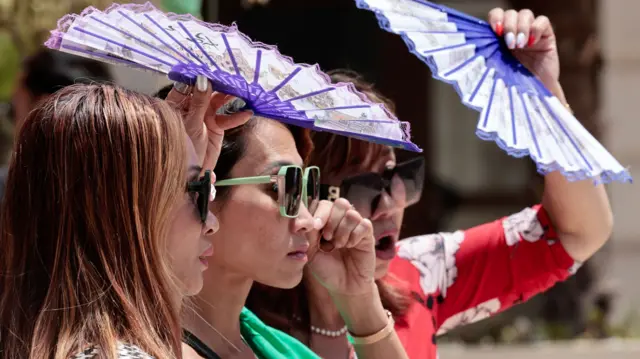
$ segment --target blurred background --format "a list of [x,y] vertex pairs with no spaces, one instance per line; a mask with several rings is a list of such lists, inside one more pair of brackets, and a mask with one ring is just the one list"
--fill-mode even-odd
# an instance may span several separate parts
[[[541,182],[531,161],[507,157],[495,144],[481,141],[474,134],[478,114],[465,108],[452,88],[432,79],[427,67],[409,53],[401,39],[380,29],[372,13],[357,9],[351,0],[159,0],[153,2],[168,11],[189,12],[208,21],[229,24],[235,21],[243,32],[255,40],[278,45],[281,51],[298,62],[319,63],[322,69],[348,68],[359,72],[397,103],[399,118],[411,122],[413,139],[423,150],[430,171],[422,201],[408,210],[402,235],[407,236],[469,227],[512,213],[539,200]],[[640,358],[640,305],[640,191],[630,185],[614,184],[609,187],[615,218],[614,236],[605,248],[581,268],[576,276],[528,302],[500,315],[449,334],[439,340],[441,358],[564,358]],[[493,7],[530,9],[538,15],[547,15],[555,26],[562,65],[561,80],[568,100],[579,119],[635,176],[640,177],[640,121],[636,120],[640,96],[640,40],[640,0],[448,0],[440,3],[484,19]],[[0,0],[0,166],[7,163],[12,143],[13,123],[10,104],[19,82],[22,59],[39,49],[58,19],[66,13],[80,11],[88,5],[105,8],[111,1],[95,0]],[[165,84],[168,80],[124,68],[111,68],[117,84],[151,94]]]

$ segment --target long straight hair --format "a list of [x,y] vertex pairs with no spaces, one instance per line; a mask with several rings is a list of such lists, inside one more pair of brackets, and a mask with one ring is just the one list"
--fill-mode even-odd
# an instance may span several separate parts
[[179,115],[165,102],[109,85],[73,85],[61,90],[40,104],[26,119],[18,135],[9,171],[0,225],[0,358],[66,359],[90,347],[99,347],[105,358],[117,358],[116,349],[118,342],[136,345],[157,359],[180,358],[179,302],[176,297],[179,286],[172,273],[166,247],[166,240],[174,203],[184,194],[187,162],[185,132]]

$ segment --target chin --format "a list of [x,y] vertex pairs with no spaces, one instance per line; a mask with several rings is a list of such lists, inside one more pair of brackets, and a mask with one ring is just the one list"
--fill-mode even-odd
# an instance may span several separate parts
[[192,296],[196,295],[202,290],[203,286],[203,279],[201,274],[200,277],[191,281],[185,286],[185,290],[184,295],[187,296]]
[[302,281],[303,275],[303,271],[301,270],[297,273],[292,273],[288,275],[278,275],[274,276],[273,280],[256,280],[260,283],[272,287],[282,289],[291,289],[297,286]]

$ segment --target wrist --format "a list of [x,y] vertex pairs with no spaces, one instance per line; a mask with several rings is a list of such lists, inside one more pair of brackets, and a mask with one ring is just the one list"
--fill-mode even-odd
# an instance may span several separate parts
[[566,106],[568,104],[562,87],[559,81],[556,80],[556,81],[548,86],[547,87],[552,94],[554,96],[558,98],[562,104]]
[[356,295],[334,294],[331,295],[334,303],[338,309],[350,333],[355,336],[368,336],[376,333],[385,328],[388,323],[389,319],[381,301],[376,283],[371,283],[371,290],[365,293]]

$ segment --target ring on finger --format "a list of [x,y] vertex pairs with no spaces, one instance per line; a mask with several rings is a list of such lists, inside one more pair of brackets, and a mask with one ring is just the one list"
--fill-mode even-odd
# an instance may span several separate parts
[[174,82],[173,88],[178,92],[181,94],[186,96],[190,94],[192,90],[192,86],[189,85],[181,82]]

